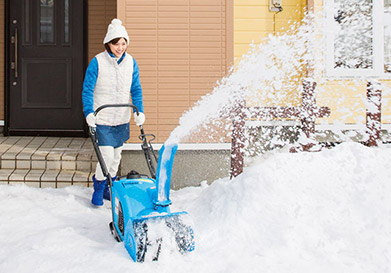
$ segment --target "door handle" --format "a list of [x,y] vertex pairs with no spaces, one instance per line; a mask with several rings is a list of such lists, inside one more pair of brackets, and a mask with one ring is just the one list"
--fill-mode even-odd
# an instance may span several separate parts
[[11,62],[11,69],[15,70],[14,71],[14,77],[17,78],[18,78],[18,30],[19,29],[15,28],[14,35],[11,39],[11,41],[14,45],[14,60],[15,61]]

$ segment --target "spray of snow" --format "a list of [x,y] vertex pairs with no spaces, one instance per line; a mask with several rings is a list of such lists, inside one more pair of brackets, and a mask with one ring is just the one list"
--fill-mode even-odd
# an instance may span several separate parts
[[[343,94],[329,95],[322,84],[327,81],[322,74],[325,70],[325,37],[321,33],[324,29],[324,18],[308,13],[300,23],[291,23],[289,29],[276,35],[270,35],[259,44],[252,44],[247,54],[243,55],[237,65],[231,68],[228,75],[218,82],[213,91],[203,97],[188,111],[183,114],[179,121],[179,125],[174,129],[165,145],[177,144],[195,133],[202,136],[206,134],[214,142],[229,142],[232,134],[232,122],[239,122],[242,117],[236,114],[235,110],[243,106],[256,106],[260,107],[281,106],[301,106],[302,83],[304,79],[317,82],[316,94],[321,96],[323,105],[334,105],[333,112],[333,129],[334,137],[339,141],[348,141],[360,135],[363,141],[367,140],[365,129],[365,116],[366,106],[372,112],[373,104],[367,104],[365,92],[362,92],[363,79],[352,79],[347,82],[339,82],[341,89],[354,89],[356,93],[354,102]],[[275,148],[282,147],[297,142],[301,144],[316,143],[314,139],[309,139],[301,130],[297,123],[292,126],[286,126],[286,119],[275,120],[271,119],[264,126],[258,126],[254,121],[250,121],[244,132],[244,151],[246,156],[254,156]],[[359,44],[352,44],[351,41],[357,38],[363,29],[369,29],[372,22],[368,14],[369,6],[365,5],[363,15],[356,15],[351,11],[360,6],[355,4],[348,8],[349,12],[336,17],[341,23],[335,44],[337,60],[346,66],[354,60],[361,63],[357,58],[357,54],[366,60],[368,55],[359,53],[363,51],[368,52],[367,44],[369,32],[365,35],[366,40]],[[346,121],[353,122],[359,127],[358,133],[352,132],[347,134],[344,129]],[[319,138],[327,139],[327,133],[318,133]],[[244,118],[248,120],[250,115],[244,107]],[[364,113],[359,116],[355,113]],[[162,184],[168,182],[161,180]]]
[[[178,127],[174,129],[167,141],[177,143],[185,139],[194,133],[202,132],[212,138],[214,142],[225,142],[230,141],[233,121],[238,121],[239,117],[234,110],[242,105],[263,107],[276,106],[301,106],[302,83],[304,79],[317,82],[316,93],[321,99],[321,106],[332,106],[332,127],[335,138],[341,141],[351,140],[351,135],[347,134],[345,123],[354,123],[365,142],[365,117],[366,107],[370,111],[374,110],[367,102],[365,86],[367,78],[351,78],[346,81],[338,81],[339,89],[351,90],[353,95],[348,96],[341,92],[337,94],[326,87],[329,80],[325,77],[326,65],[325,55],[326,37],[324,32],[326,21],[323,15],[306,14],[305,18],[299,23],[291,23],[290,27],[283,33],[271,35],[260,43],[251,45],[250,49],[230,71],[226,77],[219,81],[213,91],[200,99],[190,110],[184,113],[180,119]],[[333,27],[328,26],[326,32],[331,30],[336,32],[334,43],[334,56],[335,68],[353,68],[361,69],[370,67],[373,53],[371,38],[372,32],[371,1],[361,0],[351,0],[347,1],[336,1]],[[269,120],[266,126],[250,126],[246,126],[244,147],[246,155],[255,155],[271,149],[289,144],[293,141],[304,142],[313,141],[307,139],[298,126],[284,126],[284,121]],[[387,97],[391,91],[380,85],[383,92],[383,99],[386,104]],[[318,119],[317,122],[328,124],[329,120]],[[320,133],[319,138],[327,138],[327,133]],[[245,112],[245,118],[250,116]],[[389,116],[384,115],[386,120]]]
[[[300,27],[296,24],[292,24],[291,28],[286,34],[278,36],[269,35],[268,39],[257,45],[253,44],[247,54],[243,56],[237,66],[232,68],[229,75],[220,81],[211,93],[201,98],[188,112],[184,113],[180,119],[178,127],[174,129],[167,142],[178,142],[196,130],[211,124],[219,127],[221,119],[229,119],[233,118],[233,111],[243,100],[250,99],[249,103],[254,106],[287,105],[295,105],[299,104],[299,98],[297,89],[300,85],[306,63],[314,63],[313,56],[309,52],[308,46],[313,39],[313,30],[310,23],[310,19],[306,19]],[[209,134],[214,130],[211,125],[211,127],[206,128]],[[225,136],[218,140],[224,142]]]
[[[301,23],[292,23],[289,29],[283,34],[270,36],[257,45],[253,44],[247,54],[243,56],[236,66],[231,68],[229,75],[220,81],[211,93],[201,98],[189,111],[184,113],[180,119],[178,127],[173,130],[167,142],[178,143],[196,131],[202,131],[214,136],[214,141],[225,142],[230,138],[232,122],[239,118],[235,113],[235,109],[241,105],[256,106],[296,106],[301,104],[302,82],[307,69],[321,70],[323,62],[319,60],[323,51],[319,48],[322,44],[322,40],[314,37],[318,35],[314,30],[314,16],[309,13]],[[259,144],[273,146],[288,142],[288,138],[283,136],[281,126],[274,126],[268,134],[262,134]],[[251,132],[247,130],[246,135],[247,142],[243,144],[249,153],[259,150],[259,147],[251,147]]]

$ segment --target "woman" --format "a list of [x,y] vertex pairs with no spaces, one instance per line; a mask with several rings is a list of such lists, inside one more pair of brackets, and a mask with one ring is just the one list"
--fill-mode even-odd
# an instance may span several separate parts
[[[119,19],[113,19],[109,27],[103,42],[106,50],[95,56],[91,61],[86,71],[82,92],[83,110],[88,126],[96,128],[98,144],[110,175],[114,181],[116,177],[121,157],[121,153],[124,142],[128,140],[129,136],[129,122],[131,115],[131,108],[105,108],[95,117],[93,113],[100,106],[104,104],[122,104],[130,103],[130,96],[133,104],[139,109],[139,115],[134,115],[135,123],[139,126],[143,124],[145,120],[145,116],[143,113],[142,91],[139,78],[139,68],[134,58],[126,52],[129,42],[129,35]],[[103,206],[103,198],[110,201],[110,194],[107,183],[107,179],[103,174],[100,166],[98,162],[93,179],[94,190],[91,203],[97,206]]]

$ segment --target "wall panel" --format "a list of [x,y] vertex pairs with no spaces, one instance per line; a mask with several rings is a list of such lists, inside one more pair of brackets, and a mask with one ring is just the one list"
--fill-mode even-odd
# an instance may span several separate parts
[[[232,46],[228,44],[233,42],[232,33],[233,29],[226,26],[232,26],[233,15],[227,13],[227,6],[233,5],[232,0],[148,0],[142,1],[118,0],[118,15],[125,24],[131,40],[128,52],[135,57],[140,67],[140,77],[143,90],[145,110],[147,119],[145,127],[147,131],[156,134],[158,142],[164,142],[172,130],[177,126],[179,119],[183,112],[188,110],[200,97],[212,91],[216,81],[222,78],[226,73],[228,66],[232,61]],[[136,133],[131,134],[131,142],[136,141]],[[137,128],[133,128],[132,132],[137,132]]]
[[103,40],[105,36],[107,29],[108,24],[110,23],[112,19],[117,17],[117,0],[89,0],[88,3],[88,62],[97,54],[104,51]]

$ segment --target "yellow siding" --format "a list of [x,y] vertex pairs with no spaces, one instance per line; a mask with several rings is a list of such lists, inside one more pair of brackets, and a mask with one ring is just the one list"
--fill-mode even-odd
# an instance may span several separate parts
[[[329,80],[317,87],[322,92],[318,93],[317,102],[318,105],[324,105],[331,108],[331,117],[319,120],[323,123],[334,124],[360,124],[365,123],[366,113],[365,101],[367,89],[366,91],[367,80],[360,81],[342,80]],[[391,106],[390,102],[391,98],[390,92],[382,91],[382,123],[391,123]],[[391,82],[387,80],[382,80],[381,82],[385,90],[391,90]]]
[[289,21],[300,21],[303,17],[303,10],[306,6],[306,0],[282,0],[283,11],[277,14],[269,11],[269,0],[234,0],[234,54],[235,62],[237,62],[240,57],[248,51],[251,42],[260,43],[263,38],[274,32],[283,32],[289,24]]
[[[269,0],[235,0],[234,5],[234,53],[235,63],[238,63],[242,55],[248,52],[250,43],[259,43],[270,34],[274,34],[283,33],[289,26],[293,22],[298,22],[302,20],[306,6],[306,0],[282,0],[283,11],[278,13],[269,11]],[[292,83],[295,83],[294,86],[286,90],[279,90],[287,95],[283,103],[284,104],[295,104],[298,100],[298,95],[296,91],[300,82],[295,79],[286,79]],[[271,106],[273,102],[266,99],[261,104]],[[251,98],[248,98],[247,104],[251,105]]]

